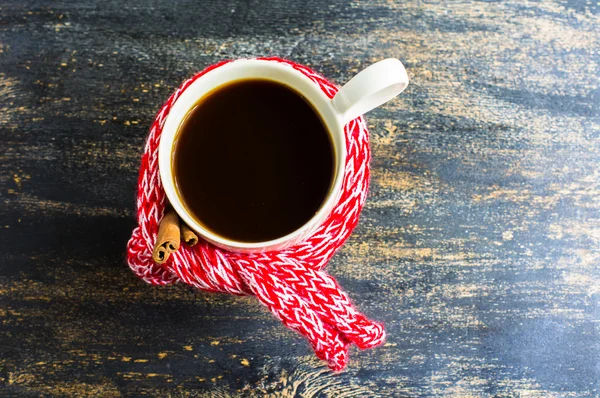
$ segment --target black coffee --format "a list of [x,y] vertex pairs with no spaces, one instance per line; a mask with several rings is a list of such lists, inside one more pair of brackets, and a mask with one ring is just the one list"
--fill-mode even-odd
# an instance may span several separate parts
[[252,79],[238,81],[219,88],[195,105],[180,127],[173,156],[176,186],[185,205],[199,223],[217,235],[237,241],[248,242],[265,241],[281,237],[299,228],[315,215],[324,201],[332,185],[334,165],[334,154],[329,134],[320,117],[306,100],[296,92],[282,84],[267,80]]

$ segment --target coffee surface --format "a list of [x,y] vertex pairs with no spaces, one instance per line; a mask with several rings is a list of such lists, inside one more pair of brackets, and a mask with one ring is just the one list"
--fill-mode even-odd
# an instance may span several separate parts
[[173,158],[176,186],[185,205],[199,223],[214,233],[225,238],[245,242],[259,242],[279,238],[299,228],[315,215],[327,196],[333,180],[334,156],[330,136],[320,117],[306,100],[293,90],[279,83],[267,80],[240,80],[217,89],[194,106],[180,127],[175,145]]

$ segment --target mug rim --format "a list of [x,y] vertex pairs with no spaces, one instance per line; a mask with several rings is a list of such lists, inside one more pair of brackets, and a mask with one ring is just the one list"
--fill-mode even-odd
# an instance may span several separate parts
[[[346,158],[345,135],[345,127],[342,121],[342,117],[333,105],[331,100],[318,85],[303,73],[290,66],[276,61],[255,59],[242,59],[233,61],[211,70],[198,78],[188,86],[174,102],[165,119],[160,139],[158,157],[160,178],[167,197],[171,205],[184,222],[204,239],[220,247],[236,252],[261,252],[282,249],[298,243],[312,234],[322,223],[332,211],[339,198],[344,178]],[[287,86],[309,102],[324,124],[330,136],[334,154],[334,177],[329,191],[316,213],[300,227],[285,235],[268,241],[246,242],[224,237],[207,228],[194,218],[183,202],[182,198],[176,186],[172,160],[178,135],[185,119],[194,106],[203,98],[226,84],[246,79],[261,79],[274,81]]]

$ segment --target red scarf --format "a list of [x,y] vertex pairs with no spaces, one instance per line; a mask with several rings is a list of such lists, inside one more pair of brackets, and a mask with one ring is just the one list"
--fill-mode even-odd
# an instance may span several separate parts
[[[164,213],[166,198],[158,172],[158,148],[164,122],[173,103],[190,84],[202,75],[230,61],[225,61],[207,68],[182,84],[163,106],[152,125],[142,159],[138,184],[137,210],[138,226],[133,232],[127,248],[127,260],[131,269],[146,282],[157,285],[183,282],[205,291],[230,293],[238,295],[255,295],[279,319],[289,328],[297,331],[308,339],[318,357],[327,361],[330,368],[337,371],[341,370],[347,365],[349,344],[353,343],[362,349],[374,347],[384,341],[385,333],[382,325],[368,319],[354,308],[348,296],[323,268],[336,251],[347,239],[356,225],[368,191],[370,153],[366,123],[361,116],[345,126],[347,156],[342,194],[333,211],[313,235],[303,242],[285,250],[250,254],[230,252],[203,241],[192,247],[184,245],[163,265],[156,264],[151,258],[160,220]],[[310,78],[330,99],[339,90],[331,83],[305,66],[278,58],[262,58],[294,68]]]

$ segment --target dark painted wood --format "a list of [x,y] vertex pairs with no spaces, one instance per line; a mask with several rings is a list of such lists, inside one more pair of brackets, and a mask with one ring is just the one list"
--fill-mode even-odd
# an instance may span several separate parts
[[[530,396],[535,397],[598,396],[600,385],[600,8],[595,0],[494,2],[396,1],[155,1],[120,2],[4,0],[0,5],[0,102],[2,223],[0,273],[0,396],[264,396]],[[396,56],[406,63],[412,82],[403,96],[368,115],[374,156],[371,192],[358,229],[328,267],[366,314],[386,323],[389,338],[384,347],[364,352],[353,351],[349,369],[336,376],[327,371],[300,337],[287,330],[253,299],[205,294],[184,286],[156,288],[137,280],[124,264],[124,248],[132,227],[138,162],[148,128],[158,107],[185,78],[218,60],[271,54],[283,56],[311,66],[340,84],[377,59]]]

